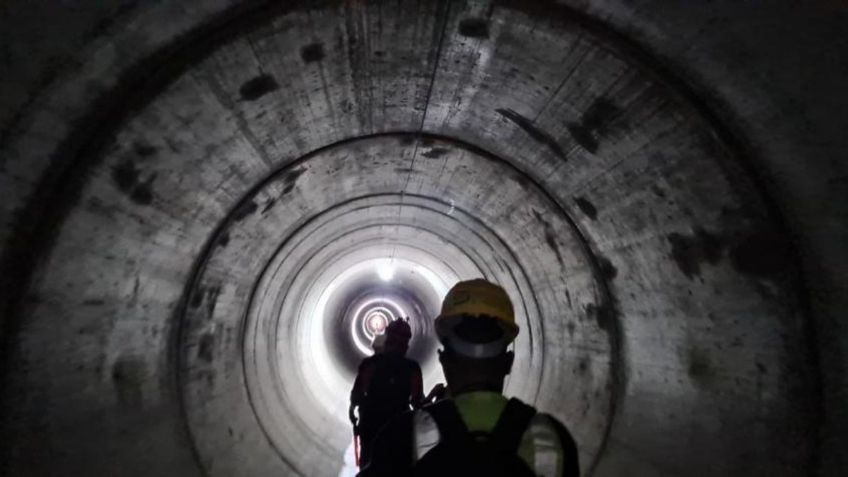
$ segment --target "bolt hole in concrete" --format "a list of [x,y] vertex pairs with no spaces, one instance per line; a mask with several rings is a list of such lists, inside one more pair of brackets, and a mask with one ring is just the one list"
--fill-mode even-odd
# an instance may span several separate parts
[[[347,398],[359,362],[390,319],[409,316],[413,334],[409,355],[421,363],[426,389],[442,379],[432,321],[449,286],[461,279],[484,277],[505,287],[515,304],[520,332],[506,392],[556,416],[573,429],[586,475],[689,475],[688,468],[706,475],[769,475],[800,467],[811,451],[806,443],[775,439],[788,429],[806,430],[807,355],[790,272],[774,263],[775,220],[736,152],[701,108],[635,47],[562,9],[526,2],[399,2],[322,2],[313,8],[274,7],[245,26],[215,37],[218,44],[112,127],[109,142],[91,162],[28,293],[51,299],[27,302],[16,363],[38,362],[19,383],[21,402],[53,401],[73,390],[77,407],[46,406],[43,422],[70,422],[90,415],[91,438],[82,443],[68,426],[20,427],[11,469],[22,470],[46,431],[51,445],[64,449],[54,461],[34,464],[49,474],[53,464],[69,473],[115,475],[115,462],[137,462],[135,449],[179,448],[172,429],[185,427],[197,465],[204,475],[335,475],[350,471]],[[48,329],[57,349],[46,355],[39,336]],[[109,460],[91,450],[112,448]]]

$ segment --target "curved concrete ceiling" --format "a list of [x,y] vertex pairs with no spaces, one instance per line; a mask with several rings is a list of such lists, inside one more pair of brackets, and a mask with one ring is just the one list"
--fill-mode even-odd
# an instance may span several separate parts
[[[834,86],[847,65],[822,58],[794,64],[806,52],[844,54],[845,8],[735,5],[672,7],[645,2],[381,2],[235,3],[207,0],[181,4],[120,2],[39,12],[32,2],[8,3],[4,23],[9,74],[3,102],[2,214],[4,331],[3,464],[10,475],[94,474],[169,475],[337,475],[343,469],[350,438],[346,422],[347,392],[376,326],[390,318],[408,316],[415,335],[410,353],[423,364],[427,386],[441,380],[431,320],[445,291],[457,280],[482,276],[504,285],[515,303],[521,333],[507,390],[567,423],[575,434],[585,475],[837,475],[844,466],[845,329],[835,321],[845,302],[845,165],[835,161],[843,140],[832,124],[847,119],[846,94]],[[812,87],[790,90],[799,74],[832,95],[825,102]],[[39,23],[57,27],[37,42],[28,30]]]

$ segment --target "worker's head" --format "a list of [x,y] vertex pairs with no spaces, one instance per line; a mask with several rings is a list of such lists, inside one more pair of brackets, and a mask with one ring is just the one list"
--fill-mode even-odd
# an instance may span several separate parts
[[384,334],[386,337],[384,345],[384,352],[390,354],[394,353],[405,354],[408,349],[410,339],[412,335],[410,326],[406,320],[402,319],[398,319],[393,321],[387,326]]
[[508,348],[520,331],[515,323],[513,307],[508,295],[501,287],[481,279],[459,282],[449,291],[443,302],[441,313],[436,319],[435,326],[438,336],[444,347],[439,356],[450,389],[453,394],[477,390],[502,391],[505,376],[510,372],[514,356]]

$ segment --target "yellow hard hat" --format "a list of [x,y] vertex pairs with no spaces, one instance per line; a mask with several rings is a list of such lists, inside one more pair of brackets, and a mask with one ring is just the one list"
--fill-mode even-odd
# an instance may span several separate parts
[[[435,321],[436,332],[443,344],[464,355],[479,358],[495,356],[505,350],[518,334],[520,328],[516,325],[513,306],[505,290],[497,285],[482,279],[476,279],[457,283],[447,294],[443,302],[441,312]],[[475,325],[489,325],[486,332],[486,326],[481,327]]]

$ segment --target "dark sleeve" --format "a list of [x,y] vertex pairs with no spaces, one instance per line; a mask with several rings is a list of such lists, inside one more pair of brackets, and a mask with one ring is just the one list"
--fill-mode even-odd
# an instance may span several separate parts
[[562,445],[564,461],[563,464],[563,477],[580,477],[579,458],[575,441],[566,427],[555,418],[549,416],[549,420],[553,425],[556,431]]
[[358,477],[401,477],[411,475],[412,453],[412,428],[413,412],[407,412],[395,417],[381,429],[375,438],[370,464],[361,470]]
[[412,361],[411,370],[411,395],[410,397],[411,403],[414,409],[420,408],[424,403],[423,384],[422,373],[420,367],[416,362]]
[[360,364],[358,371],[351,393],[350,400],[352,404],[357,405],[361,402],[365,391],[371,379],[373,372],[373,360],[370,358],[365,358]]

